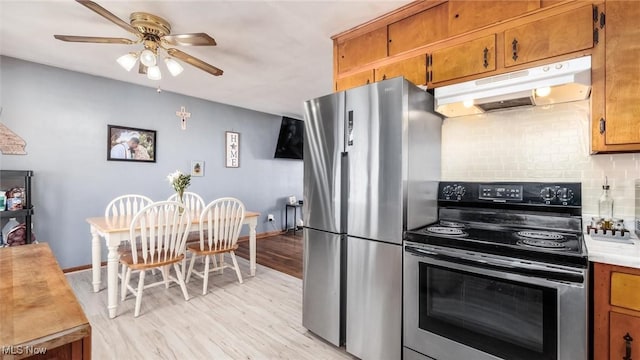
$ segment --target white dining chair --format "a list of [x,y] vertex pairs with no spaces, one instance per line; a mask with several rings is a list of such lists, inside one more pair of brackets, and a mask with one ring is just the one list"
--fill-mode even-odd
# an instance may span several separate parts
[[[147,206],[153,203],[152,199],[143,195],[133,194],[125,194],[127,195],[122,195],[115,198],[109,202],[105,209],[105,217],[109,218],[110,217],[127,216],[131,218],[141,210]],[[120,245],[117,252],[121,255],[129,251],[129,246],[128,242]],[[126,269],[123,264],[121,272],[118,276],[122,282],[124,278]]]
[[[235,268],[239,283],[243,282],[242,277],[234,251],[238,248],[237,242],[245,214],[245,206],[240,200],[228,197],[218,199],[213,201],[204,208],[200,216],[199,227],[199,234],[200,238],[198,243],[192,243],[187,245],[188,252],[192,253],[190,264],[186,281],[189,282],[191,275],[194,274],[203,279],[203,295],[207,294],[208,278],[210,272],[231,268]],[[204,257],[204,272],[199,272],[194,269],[194,264],[197,257]],[[232,266],[224,262],[224,253],[229,253],[234,266]],[[220,255],[219,263],[215,264],[215,255]],[[211,258],[213,258],[214,267],[210,269],[209,264]]]
[[[179,264],[184,260],[186,241],[189,234],[191,223],[190,212],[180,210],[186,208],[180,202],[164,201],[154,203],[144,208],[134,216],[130,228],[131,247],[129,252],[120,256],[120,261],[126,268],[126,272],[122,287],[122,300],[124,301],[129,290],[136,296],[136,300],[134,316],[138,316],[140,311],[143,289],[163,284],[168,288],[169,281],[177,283],[181,288],[185,300],[190,300]],[[145,272],[155,268],[161,269],[163,280],[145,285]],[[139,277],[137,289],[129,284],[132,272],[139,272]],[[175,278],[171,276],[170,270],[172,264],[176,274]]]
[[[192,219],[199,218],[202,211],[205,206],[205,203],[202,197],[196,193],[192,192],[183,192],[183,199],[185,207],[191,212]],[[177,192],[168,197],[168,201],[176,201],[180,202]],[[189,243],[198,240],[197,232],[192,234],[191,234],[187,241]],[[182,265],[183,269],[183,273],[186,274],[186,265],[188,260],[186,256]]]
[[142,195],[132,194],[127,194],[115,198],[106,206],[105,211],[105,217],[111,217],[116,216],[129,215],[133,216],[143,208],[153,203],[153,200],[148,197]]
[[[183,199],[185,207],[191,212],[191,216],[199,217],[201,212],[205,206],[205,203],[202,197],[196,193],[192,192],[183,192]],[[171,201],[176,201],[180,202],[177,192],[173,194],[166,200]]]

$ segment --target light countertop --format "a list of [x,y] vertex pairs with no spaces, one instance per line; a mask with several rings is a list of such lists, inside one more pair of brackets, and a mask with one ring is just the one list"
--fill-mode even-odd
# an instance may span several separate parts
[[593,262],[597,262],[609,264],[636,268],[640,268],[640,240],[632,233],[631,243],[625,243],[617,241],[610,241],[598,240],[587,234],[584,235],[585,242],[587,247],[589,260]]

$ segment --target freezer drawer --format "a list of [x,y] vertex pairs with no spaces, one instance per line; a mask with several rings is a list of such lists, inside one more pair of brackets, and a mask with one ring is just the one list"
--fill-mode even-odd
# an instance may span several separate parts
[[303,326],[336,346],[342,345],[344,332],[341,328],[341,260],[344,255],[342,250],[344,242],[342,235],[319,231],[305,228],[303,246],[304,253],[303,264]]
[[356,238],[348,237],[347,242],[347,283],[346,336],[346,351],[364,360],[376,360],[401,359],[402,350],[401,338],[402,328],[402,247],[398,245]]

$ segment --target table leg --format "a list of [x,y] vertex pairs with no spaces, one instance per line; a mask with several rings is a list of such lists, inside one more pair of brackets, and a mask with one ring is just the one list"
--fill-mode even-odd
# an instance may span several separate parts
[[93,284],[93,288],[94,292],[98,292],[100,290],[101,280],[101,250],[100,237],[96,229],[92,225],[90,230],[92,237],[92,266]]
[[109,251],[108,255],[107,274],[108,280],[107,288],[108,290],[108,302],[109,318],[115,318],[117,313],[117,308],[118,302],[117,298],[118,292],[118,260],[117,245],[113,246],[107,242]]
[[256,267],[256,237],[257,217],[253,217],[248,221],[249,231],[250,229],[249,239],[250,245],[249,243],[250,251],[250,275],[255,277]]

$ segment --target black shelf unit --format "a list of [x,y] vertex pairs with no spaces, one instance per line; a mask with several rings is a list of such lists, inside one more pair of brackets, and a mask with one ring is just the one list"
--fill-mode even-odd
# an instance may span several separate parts
[[6,190],[10,189],[6,186],[17,186],[24,187],[23,209],[12,211],[0,211],[0,219],[15,218],[23,219],[26,226],[26,244],[31,243],[32,217],[34,213],[31,190],[32,190],[31,179],[33,176],[33,171],[27,170],[0,170],[0,189]]

